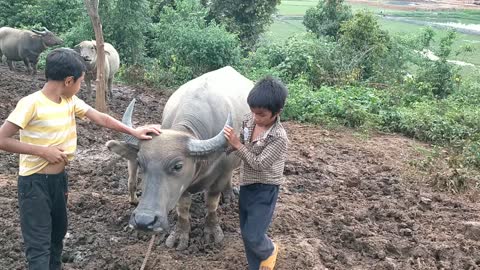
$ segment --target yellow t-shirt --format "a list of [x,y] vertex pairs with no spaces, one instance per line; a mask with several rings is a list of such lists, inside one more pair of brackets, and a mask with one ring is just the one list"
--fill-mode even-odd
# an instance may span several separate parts
[[[21,128],[20,133],[20,141],[29,144],[43,146],[57,146],[63,148],[69,160],[73,160],[77,145],[77,138],[75,117],[83,118],[87,112],[91,107],[76,96],[69,98],[62,97],[60,103],[56,103],[47,98],[40,90],[21,99],[14,110],[6,120]],[[21,154],[19,162],[19,175],[26,176],[36,173],[48,165],[48,161],[40,157],[32,155]]]

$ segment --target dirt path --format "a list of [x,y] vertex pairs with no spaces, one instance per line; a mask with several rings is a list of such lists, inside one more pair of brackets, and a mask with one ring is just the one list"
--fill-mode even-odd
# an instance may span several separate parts
[[[398,135],[374,135],[366,139],[349,130],[331,131],[315,126],[285,123],[292,143],[285,172],[286,182],[282,187],[275,219],[271,227],[271,235],[282,247],[278,263],[278,270],[312,269],[480,269],[480,226],[468,221],[480,221],[480,205],[452,195],[434,192],[426,187],[413,187],[405,178],[403,172],[407,170],[409,161],[420,158],[417,148],[426,146]],[[119,135],[81,121],[79,125],[79,146],[78,157],[70,167],[70,225],[65,245],[65,269],[139,269],[148,245],[149,234],[128,230],[128,218],[133,209],[128,203],[126,192],[126,164],[105,149],[104,142]],[[247,269],[238,227],[237,202],[221,206],[218,212],[226,238],[221,246],[205,246],[202,241],[204,209],[202,196],[196,194],[192,208],[192,227],[190,247],[182,252],[167,249],[159,238],[146,269]],[[18,211],[16,193],[16,179],[17,157],[0,151],[0,269],[24,269],[24,259],[18,222]],[[138,100],[134,120],[136,124],[157,123],[167,97],[153,90],[123,86],[114,86],[114,100],[109,106],[117,118],[134,95]],[[40,88],[44,81],[37,80],[33,82],[29,76],[7,71],[4,65],[0,65],[0,118],[5,119],[20,97]]]

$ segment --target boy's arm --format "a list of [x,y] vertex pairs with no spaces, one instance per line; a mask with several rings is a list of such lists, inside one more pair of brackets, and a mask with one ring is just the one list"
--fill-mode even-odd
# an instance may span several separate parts
[[146,134],[151,132],[156,134],[160,134],[160,130],[155,126],[147,126],[141,127],[134,129],[126,125],[112,117],[104,113],[99,112],[93,108],[91,108],[86,112],[85,116],[92,121],[100,126],[104,127],[120,132],[124,133],[129,134],[138,138],[139,139],[151,139],[152,137]]
[[276,137],[269,143],[265,147],[261,153],[257,155],[253,153],[246,147],[242,144],[237,150],[236,155],[240,157],[243,161],[248,163],[253,169],[258,171],[267,169],[271,167],[274,162],[282,158],[286,154],[287,150],[287,139],[282,137]]
[[0,128],[0,149],[8,152],[22,154],[27,154],[32,155],[39,156],[45,159],[50,163],[58,163],[64,161],[65,163],[69,163],[66,154],[63,153],[63,149],[56,147],[48,147],[40,146],[24,143],[12,138],[19,130],[20,128],[16,125],[6,120]]
[[233,149],[237,150],[236,154],[245,162],[247,162],[253,169],[258,170],[264,170],[272,166],[275,161],[281,158],[286,154],[287,150],[288,139],[283,137],[276,137],[267,145],[265,147],[261,153],[257,155],[253,153],[247,148],[242,143],[239,138],[235,135],[234,131],[231,127],[225,126],[224,131],[225,137]]

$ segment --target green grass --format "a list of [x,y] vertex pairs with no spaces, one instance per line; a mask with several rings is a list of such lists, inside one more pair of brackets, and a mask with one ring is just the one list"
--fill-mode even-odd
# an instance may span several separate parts
[[281,41],[285,40],[289,37],[302,32],[306,32],[306,29],[302,23],[302,20],[282,19],[276,19],[269,29],[266,33],[265,38],[269,40],[277,41]]
[[[294,1],[282,1],[278,8],[278,15],[280,15],[271,26],[264,38],[277,41],[282,41],[295,34],[302,32],[306,30],[302,23],[303,19],[301,17],[305,14],[306,10],[317,5],[317,0],[298,0]],[[355,12],[362,10],[367,10],[377,14],[383,14],[391,16],[403,17],[408,19],[435,22],[444,22],[448,21],[453,22],[469,24],[480,24],[480,11],[474,10],[462,10],[435,12],[421,11],[407,11],[395,10],[369,6],[365,4],[353,4],[351,9]],[[458,33],[456,41],[453,48],[457,50],[466,45],[471,45],[474,49],[474,53],[462,54],[451,58],[454,60],[458,60],[474,64],[480,67],[480,35]],[[384,19],[380,19],[381,27],[393,34],[411,34],[420,33],[425,26],[409,23]],[[445,35],[446,31],[442,29],[434,29],[437,39],[441,36]]]
[[295,15],[302,16],[305,14],[306,10],[317,5],[318,1],[316,0],[305,0],[301,1],[282,1],[280,5],[278,7],[278,13],[281,15],[293,16]]
[[[282,1],[278,8],[278,14],[285,16],[303,16],[308,9],[317,5],[318,0],[298,0],[296,1]],[[353,12],[358,11],[366,9],[372,12],[378,13],[381,11],[385,12],[385,9],[379,7],[375,7],[364,4],[353,4],[351,5]]]
[[420,19],[424,21],[445,22],[454,22],[466,24],[480,24],[480,10],[463,10],[447,11],[435,12],[417,11],[413,12],[399,11],[387,10],[383,12],[387,15],[399,16],[407,18],[416,19]]
[[[474,48],[474,52],[470,53],[464,53],[457,56],[453,56],[451,60],[458,60],[474,64],[475,65],[480,66],[480,35],[471,35],[467,34],[457,33],[457,38],[453,46],[454,50],[458,51],[462,46],[469,45]],[[421,32],[425,27],[420,25],[411,24],[403,22],[394,21],[382,19],[378,22],[380,22],[382,28],[393,34],[417,34]],[[446,34],[446,31],[441,29],[434,29],[436,34],[435,39],[437,40]]]

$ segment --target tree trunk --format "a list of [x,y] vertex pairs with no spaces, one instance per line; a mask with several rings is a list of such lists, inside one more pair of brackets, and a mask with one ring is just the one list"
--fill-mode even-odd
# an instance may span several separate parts
[[99,0],[84,0],[84,2],[93,25],[94,30],[96,39],[97,55],[96,65],[97,67],[96,90],[96,94],[95,107],[98,111],[103,112],[107,112],[106,95],[105,56],[104,46],[104,42],[102,26],[98,10]]

